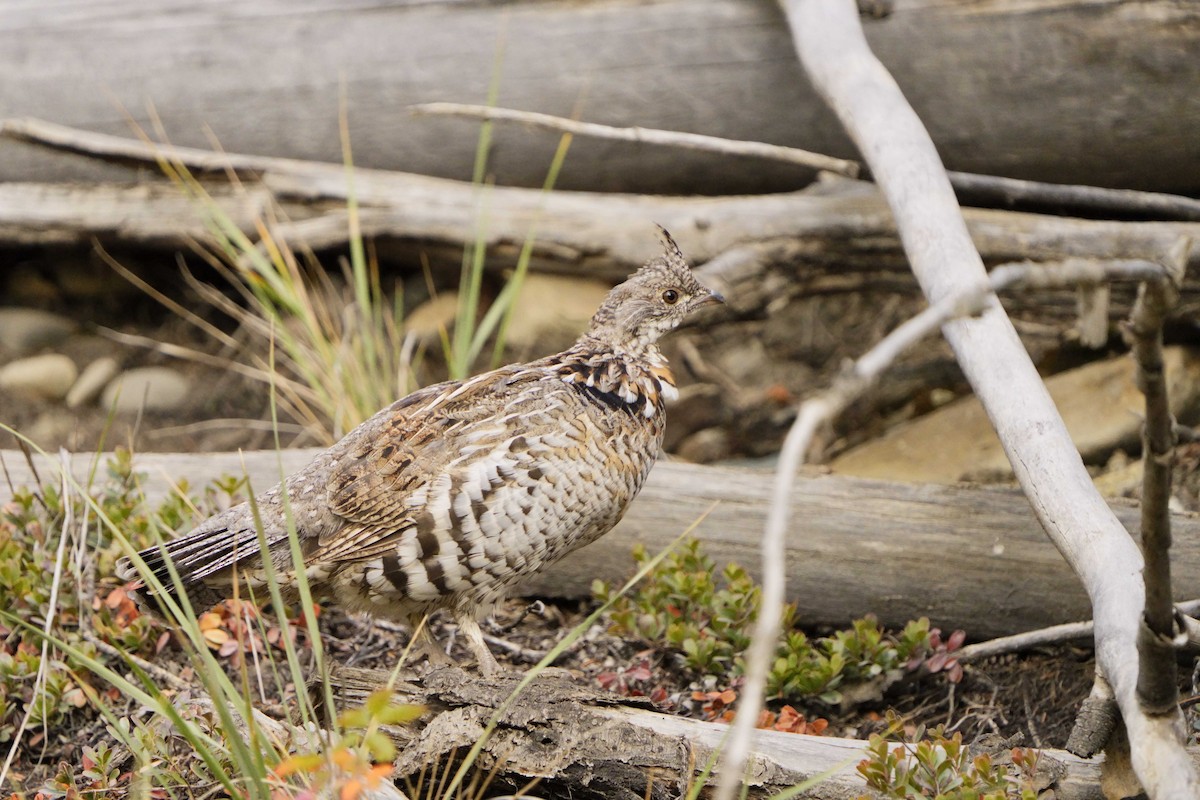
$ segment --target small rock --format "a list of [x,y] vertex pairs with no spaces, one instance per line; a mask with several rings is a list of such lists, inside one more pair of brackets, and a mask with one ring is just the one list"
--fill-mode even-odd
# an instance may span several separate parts
[[66,396],[66,403],[69,408],[75,409],[94,400],[119,372],[119,368],[116,360],[110,357],[102,357],[93,361],[86,366],[75,382]]
[[427,300],[416,307],[405,318],[405,330],[413,333],[422,340],[438,339],[442,330],[449,331],[453,326],[457,315],[458,299],[457,291],[441,292],[437,297]]
[[524,278],[506,334],[506,346],[518,351],[530,351],[542,353],[555,352],[569,346],[587,328],[591,318],[612,287],[600,281],[566,276],[532,273]]
[[48,450],[55,449],[60,446],[64,446],[71,450],[75,449],[78,424],[78,420],[71,414],[63,412],[61,408],[55,407],[48,411],[41,414],[30,424],[24,428],[23,432],[31,441]]
[[189,380],[175,370],[165,367],[145,367],[126,371],[112,381],[104,388],[101,398],[101,406],[106,409],[112,409],[121,414],[133,414],[139,411],[161,412],[174,410],[183,404],[189,396],[191,389]]
[[709,360],[715,362],[716,367],[736,383],[747,385],[754,385],[761,382],[764,375],[770,375],[771,356],[761,338],[746,337],[739,340],[730,340],[714,354],[710,354]]
[[56,400],[63,398],[76,379],[77,369],[73,361],[65,355],[57,354],[46,354],[15,360],[0,368],[0,389],[31,395],[42,398]]
[[[957,399],[929,414],[894,427],[879,438],[847,451],[830,464],[836,473],[878,479],[934,483],[1011,480],[1011,467],[979,401],[974,396]],[[1145,402],[1134,384],[1134,361],[1127,354],[1058,374],[1046,380],[1046,385],[1080,454],[1088,461],[1105,458],[1117,447],[1137,446]],[[1164,351],[1170,403],[1185,421],[1193,419],[1200,394],[1200,359],[1195,351],[1171,346]]]
[[679,457],[695,463],[712,463],[729,457],[732,449],[729,433],[721,428],[713,427],[701,430],[687,437],[680,445],[677,453]]
[[674,453],[687,437],[698,431],[717,425],[720,421],[723,394],[721,388],[713,384],[702,383],[687,385],[679,388],[679,398],[668,406],[668,421],[662,449]]
[[0,348],[13,353],[22,353],[58,344],[74,331],[77,327],[75,322],[63,316],[42,310],[23,308],[0,308]]
[[22,305],[33,305],[52,304],[62,299],[56,284],[42,275],[42,270],[30,264],[14,266],[7,277],[6,295],[10,302]]

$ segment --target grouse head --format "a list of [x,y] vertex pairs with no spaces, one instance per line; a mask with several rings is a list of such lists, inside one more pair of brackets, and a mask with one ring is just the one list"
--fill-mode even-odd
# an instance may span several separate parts
[[705,306],[724,302],[722,295],[701,285],[696,279],[677,245],[668,232],[660,227],[660,232],[665,246],[663,254],[649,261],[625,281],[612,289],[593,317],[586,338],[599,341],[617,351],[638,353],[653,345],[659,338],[679,325],[694,311]]

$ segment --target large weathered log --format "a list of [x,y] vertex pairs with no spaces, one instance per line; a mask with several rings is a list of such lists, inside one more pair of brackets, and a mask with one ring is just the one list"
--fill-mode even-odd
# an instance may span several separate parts
[[[724,725],[665,715],[615,695],[601,693],[558,676],[542,675],[514,700],[485,744],[476,766],[483,771],[495,770],[495,786],[518,788],[531,778],[541,778],[536,794],[596,800],[662,800],[684,796],[715,751],[722,747],[728,728]],[[395,776],[414,778],[429,765],[459,761],[481,737],[488,722],[517,686],[518,676],[506,675],[489,682],[455,668],[442,668],[417,681],[400,680],[394,687],[397,701],[424,704],[426,715],[410,726],[386,729],[400,751]],[[816,776],[827,775],[803,796],[823,800],[875,797],[856,770],[867,742],[760,730],[756,737],[746,780],[750,798],[765,798]],[[1038,761],[1039,777],[1062,800],[1100,800],[1100,762],[1083,760],[1060,750],[1041,750]],[[359,707],[370,693],[389,684],[390,672],[338,667],[330,678],[339,707]]]
[[[185,4],[77,1],[7,8],[0,36],[0,72],[6,76],[0,116],[30,115],[115,133],[127,133],[126,110],[147,124],[146,105],[152,103],[174,141],[205,146],[208,127],[229,150],[339,161],[338,102],[344,92],[359,164],[463,178],[470,174],[478,127],[453,120],[413,119],[405,106],[428,101],[482,102],[497,71],[504,104],[568,117],[578,105],[587,120],[619,125],[641,125],[798,146],[835,155],[853,155],[845,136],[804,80],[777,4],[763,0],[659,0],[649,3],[596,0],[585,3],[355,2],[334,4],[305,0]],[[1199,186],[1193,136],[1200,117],[1192,89],[1199,81],[1200,8],[1172,1],[1046,0],[975,3],[896,0],[889,15],[865,22],[874,49],[897,78],[952,169],[1074,183],[1185,191]],[[809,177],[805,170],[750,160],[733,161],[648,147],[577,140],[566,164],[561,186],[597,190],[728,193],[787,190]],[[555,142],[554,135],[498,130],[490,165],[501,184],[540,185]],[[81,179],[106,173],[92,163],[0,142],[0,180]],[[495,48],[503,44],[504,58],[496,67]]]
[[[1047,541],[1022,494],[1011,489],[903,484],[849,478],[810,472],[798,481],[791,499],[796,520],[788,541],[788,587],[804,624],[838,624],[870,612],[891,626],[925,615],[944,628],[964,628],[974,640],[1090,618],[1088,598],[1053,545]],[[760,540],[765,520],[771,476],[767,471],[702,466],[664,462],[655,467],[643,491],[614,531],[560,562],[521,588],[527,594],[551,597],[586,597],[594,580],[623,581],[634,571],[630,551],[639,542],[653,552],[665,547],[700,516],[710,512],[694,532],[718,564],[736,560],[757,578]],[[280,477],[303,466],[316,450],[203,454],[137,454],[134,464],[146,474],[145,489],[150,498],[160,498],[182,477],[196,488],[221,475],[248,475],[256,491],[265,490]],[[1173,566],[1177,599],[1200,597],[1200,518],[1178,513],[1172,518],[1176,537]],[[16,487],[35,482],[20,452],[0,451],[4,465]],[[1134,536],[1138,528],[1138,509],[1131,503],[1113,500],[1114,511]],[[71,464],[77,476],[86,475],[91,456],[80,455]],[[54,466],[39,459],[41,479],[52,479]],[[0,503],[8,496],[7,483],[0,472]]]

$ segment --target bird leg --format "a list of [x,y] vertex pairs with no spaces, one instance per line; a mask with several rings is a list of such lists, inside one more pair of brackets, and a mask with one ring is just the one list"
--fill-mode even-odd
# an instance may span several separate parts
[[424,656],[429,667],[436,667],[453,665],[453,661],[439,645],[430,628],[428,615],[415,614],[409,617],[409,625],[413,635],[412,648],[415,662]]
[[481,628],[473,610],[456,610],[454,615],[460,631],[464,636],[469,648],[475,656],[482,676],[486,678],[493,678],[503,670],[485,643]]

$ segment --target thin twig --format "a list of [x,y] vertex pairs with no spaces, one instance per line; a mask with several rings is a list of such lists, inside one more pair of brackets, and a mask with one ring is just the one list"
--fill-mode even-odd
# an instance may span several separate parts
[[[995,656],[1018,652],[1035,647],[1058,644],[1073,641],[1090,639],[1094,633],[1094,623],[1090,620],[1078,622],[1062,624],[967,645],[956,651],[953,656],[961,662],[977,661]],[[1193,614],[1200,609],[1200,599],[1177,604],[1176,608],[1190,630],[1196,630],[1198,644],[1200,642],[1200,624],[1187,615]]]
[[1138,696],[1147,713],[1162,714],[1177,706],[1177,673],[1174,651],[1182,636],[1172,601],[1170,562],[1171,526],[1169,505],[1174,461],[1174,423],[1169,404],[1163,354],[1162,328],[1169,312],[1176,305],[1190,241],[1183,239],[1171,252],[1167,266],[1172,272],[1161,279],[1142,283],[1127,327],[1136,366],[1136,382],[1145,397],[1145,419],[1143,427],[1143,485],[1141,511],[1142,552],[1145,563],[1145,631],[1139,644]]
[[138,666],[141,670],[154,677],[156,681],[177,691],[183,691],[191,688],[189,684],[171,672],[148,661],[134,654],[119,649],[101,639],[89,631],[83,631],[83,638],[105,654],[120,662],[128,660]]
[[[682,132],[636,127],[619,127],[583,122],[541,113],[479,105],[438,102],[409,106],[414,114],[449,116],[519,123],[545,129],[604,139],[656,144],[728,155],[769,159],[871,180],[870,171],[857,162],[835,158],[796,148]],[[1165,219],[1200,221],[1200,200],[1179,195],[1078,185],[1057,184],[953,171],[948,171],[947,178],[964,203],[987,204],[1005,208],[1024,203],[1100,213],[1135,214]]]
[[858,163],[800,149],[757,142],[730,140],[713,136],[640,127],[618,127],[569,119],[542,113],[522,111],[491,106],[441,102],[412,105],[408,110],[417,115],[457,116],[494,121],[516,122],[544,129],[591,137],[668,146],[736,156],[763,158],[832,172],[852,178],[858,175],[860,168]]

